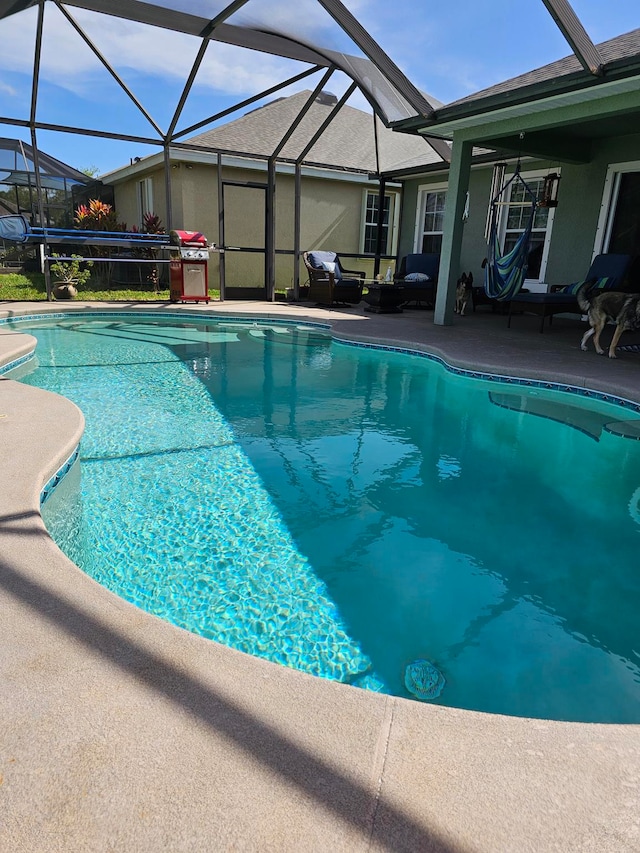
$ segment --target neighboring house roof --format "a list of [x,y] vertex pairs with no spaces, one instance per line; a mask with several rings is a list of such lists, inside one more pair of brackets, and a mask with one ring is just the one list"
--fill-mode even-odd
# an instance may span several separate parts
[[[337,113],[333,120],[304,159],[305,164],[338,169],[372,173],[416,165],[426,165],[442,161],[426,140],[412,135],[396,133],[386,128],[377,120],[375,132],[373,114],[345,105]],[[286,132],[294,123],[312,93],[308,89],[290,96],[273,101],[232,121],[189,139],[188,147],[202,148],[267,157],[277,148]],[[331,100],[324,92],[322,98],[314,102],[277,158],[295,161],[332,110]],[[375,133],[378,139],[379,164],[376,159]]]
[[[34,175],[34,158],[32,146],[18,139],[1,137],[0,142],[0,179],[6,177],[6,173],[12,173],[18,175]],[[38,150],[38,158],[41,175],[54,178],[64,178],[75,183],[86,183],[91,180],[87,175],[62,162],[41,150]],[[22,185],[26,182],[22,180],[15,181],[10,180],[2,182]],[[32,177],[31,183],[35,183],[36,178]]]

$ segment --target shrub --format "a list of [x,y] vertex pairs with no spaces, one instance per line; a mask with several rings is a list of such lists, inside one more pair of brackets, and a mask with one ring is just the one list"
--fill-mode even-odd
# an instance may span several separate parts
[[[82,256],[76,255],[71,255],[72,260],[66,261],[57,260],[51,264],[50,270],[56,280],[63,285],[72,285],[76,287],[85,285],[91,276],[91,268],[93,265],[93,261],[82,261]],[[53,254],[53,258],[59,258],[59,255]]]

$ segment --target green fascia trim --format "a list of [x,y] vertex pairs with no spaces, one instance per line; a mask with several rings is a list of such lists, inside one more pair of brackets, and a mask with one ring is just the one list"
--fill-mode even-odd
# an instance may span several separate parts
[[467,118],[471,118],[498,110],[509,109],[559,96],[578,95],[591,89],[619,83],[628,79],[636,79],[636,84],[640,75],[640,61],[634,56],[632,63],[626,58],[607,64],[604,77],[580,71],[505,91],[486,97],[471,98],[460,103],[445,106],[436,111],[436,121],[425,121],[419,117],[411,118],[397,122],[392,125],[394,129],[409,132],[421,130],[430,134],[451,138],[440,131],[440,126]]
[[[640,110],[640,78],[626,81],[627,87],[624,91],[619,91],[620,82],[600,85],[597,98],[587,98],[578,102],[567,102],[567,96],[559,95],[533,103],[527,104],[526,111],[514,113],[514,107],[495,111],[491,115],[479,114],[469,118],[464,124],[450,123],[448,127],[438,128],[448,138],[453,135],[457,139],[484,144],[485,140],[506,137],[523,132],[550,130],[564,127],[569,124],[606,118]],[[433,128],[429,127],[429,134],[433,135]]]

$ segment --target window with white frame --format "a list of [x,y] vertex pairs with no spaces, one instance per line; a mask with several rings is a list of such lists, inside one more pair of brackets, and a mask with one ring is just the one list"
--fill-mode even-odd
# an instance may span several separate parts
[[420,186],[418,192],[416,230],[414,241],[414,252],[419,253],[431,253],[440,254],[441,250],[444,224],[444,212],[446,199],[447,185]]
[[[362,250],[366,254],[375,254],[377,246],[379,198],[379,193],[375,191],[366,191],[365,196],[363,221]],[[397,203],[397,193],[385,193],[383,210],[381,254],[386,255],[394,255],[396,250],[397,216],[399,209]]]
[[[509,252],[514,246],[528,224],[531,208],[530,196],[520,182],[514,181],[508,188],[500,214],[499,229],[503,254]],[[534,216],[528,261],[527,282],[544,281],[554,213],[554,208],[537,207]],[[536,198],[540,198],[546,172],[522,173],[523,178]]]
[[634,289],[640,285],[640,160],[622,163],[611,164],[608,168],[594,250],[594,255],[603,252],[630,254],[633,259],[628,274],[629,283]]
[[138,205],[138,217],[139,225],[142,226],[144,214],[154,212],[153,199],[153,182],[152,178],[148,177],[139,181],[137,185]]

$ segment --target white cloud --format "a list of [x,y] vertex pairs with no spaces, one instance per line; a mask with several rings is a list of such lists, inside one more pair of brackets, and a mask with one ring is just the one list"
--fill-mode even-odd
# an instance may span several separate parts
[[[199,38],[75,9],[74,16],[104,57],[124,79],[140,75],[150,75],[157,78],[185,82],[200,44]],[[221,43],[211,43],[196,82],[219,94],[242,95],[251,94],[274,85],[303,69],[303,64],[265,54],[259,54]],[[56,8],[47,5],[42,54],[42,78],[77,95],[87,97],[94,94],[95,88],[107,73],[97,58]],[[4,45],[0,57],[0,68],[31,75],[33,64],[36,10],[30,9],[0,21],[0,36]]]
[[[175,94],[186,81],[200,45],[199,39],[187,35],[70,7],[70,13],[149,111],[154,112],[148,98],[156,100],[165,80],[166,91]],[[114,95],[120,97],[116,84],[97,58],[54,4],[46,4],[41,79],[85,99],[114,102]],[[241,99],[278,84],[309,66],[301,63],[212,41],[196,79],[196,88],[212,95],[227,95]],[[356,53],[360,52],[316,0],[297,0],[296,13],[292,18],[291,0],[252,0],[228,21],[237,25],[251,23],[269,29],[291,30],[291,35],[312,45],[317,40],[333,49]],[[33,63],[37,10],[32,8],[0,21],[3,50],[0,54],[0,69],[31,75]],[[373,15],[373,0],[348,0],[348,8],[355,15]],[[340,96],[350,81],[342,74],[335,74],[327,88]],[[300,90],[301,86],[312,88],[319,78],[318,74],[304,82],[280,91],[277,95],[287,95]],[[351,105],[369,111],[370,107],[363,96],[358,93],[350,101]],[[151,97],[148,92],[150,78],[156,91]]]
[[8,84],[4,83],[5,82],[0,81],[0,92],[4,93],[12,97],[16,97],[18,94],[17,90]]

